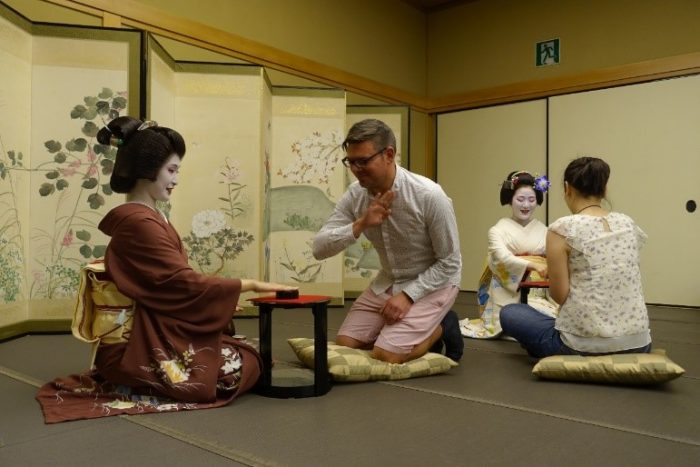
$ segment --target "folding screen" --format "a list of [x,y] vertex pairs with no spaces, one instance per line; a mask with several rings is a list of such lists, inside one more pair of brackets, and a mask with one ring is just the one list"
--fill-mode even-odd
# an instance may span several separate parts
[[0,327],[26,321],[66,319],[71,316],[80,265],[103,255],[107,239],[97,231],[96,225],[109,208],[121,201],[109,189],[108,183],[115,151],[96,143],[94,136],[104,122],[128,111],[138,113],[138,62],[140,37],[139,32],[62,26],[36,25],[0,6],[0,62],[4,71],[1,90],[4,114],[13,116],[0,121],[0,202],[2,206],[0,217],[0,311]]
[[339,90],[271,87],[262,68],[254,65],[187,63],[173,61],[154,39],[149,41],[149,116],[160,124],[171,126],[181,132],[189,147],[180,174],[180,183],[173,196],[170,217],[183,238],[192,266],[203,273],[246,278],[262,279],[299,285],[302,293],[331,295],[338,304],[343,298],[341,257],[316,262],[311,255],[310,242],[344,188],[339,153],[345,115],[345,93]]
[[181,236],[189,255],[190,266],[204,274],[257,279],[262,275],[260,256],[262,228],[262,164],[264,153],[264,117],[270,111],[262,111],[266,101],[263,97],[269,87],[260,66],[174,62],[155,40],[149,39],[149,118],[179,131],[186,140],[187,150],[180,173],[178,186],[172,196],[169,217]]
[[[391,127],[396,137],[397,143],[397,162],[404,167],[409,167],[408,124],[408,107],[402,106],[358,105],[349,105],[347,109],[346,122],[346,133],[352,125],[364,119],[373,118],[381,120]],[[343,283],[346,296],[357,296],[368,287],[371,281],[377,274],[380,268],[379,258],[374,248],[363,234],[357,242],[345,250]],[[345,180],[346,186],[356,180],[349,169],[345,169]]]
[[[332,89],[272,87],[262,66],[240,64],[177,63],[152,39],[148,38],[146,89],[140,89],[141,31],[35,24],[0,4],[0,65],[4,71],[0,92],[0,104],[7,117],[0,120],[0,310],[0,338],[29,330],[65,329],[73,309],[80,265],[103,256],[108,240],[96,227],[107,211],[124,200],[108,189],[116,149],[95,143],[96,131],[118,115],[146,116],[182,132],[189,147],[171,205],[163,206],[187,245],[192,266],[206,274],[266,279],[300,285],[302,293],[331,295],[340,304],[346,287],[351,293],[363,289],[376,270],[376,261],[354,259],[356,269],[346,268],[344,254],[320,262],[311,257],[310,241],[348,185],[348,175],[342,166],[340,144],[347,128],[345,92]],[[396,130],[401,155],[408,138],[406,108],[377,106],[349,110],[351,120],[374,116],[385,119]]]
[[343,303],[343,254],[322,261],[314,260],[311,251],[312,238],[330,214],[345,189],[344,169],[340,161],[343,156],[340,146],[343,140],[345,125],[345,93],[339,90],[277,87],[272,89],[271,156],[265,167],[269,172],[269,228],[265,246],[265,258],[269,268],[269,279],[273,281],[298,284],[302,293],[335,296],[334,303]]
[[[485,264],[488,229],[502,217],[509,217],[512,213],[509,206],[501,207],[499,197],[501,184],[510,171],[523,170],[544,174],[547,166],[546,127],[546,100],[526,102],[438,115],[438,157],[437,180],[453,201],[458,223],[463,264],[461,289],[475,291]],[[545,201],[535,214],[537,219],[546,222],[546,197]]]
[[25,263],[29,250],[29,193],[30,171],[31,107],[32,41],[30,24],[0,8],[0,67],[4,71],[0,91],[0,109],[4,116],[0,121],[0,326],[27,320],[28,308],[27,268]]

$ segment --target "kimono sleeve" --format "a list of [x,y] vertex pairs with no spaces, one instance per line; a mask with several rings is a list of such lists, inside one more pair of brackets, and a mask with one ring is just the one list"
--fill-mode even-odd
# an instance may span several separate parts
[[515,255],[509,246],[506,232],[501,226],[495,225],[489,229],[488,236],[488,262],[494,278],[505,288],[513,292],[517,291],[519,284],[527,269],[528,261]]
[[181,248],[179,237],[169,226],[152,217],[145,217],[125,221],[114,233],[108,248],[106,259],[107,270],[121,291],[145,307],[155,312],[187,316],[187,320],[196,320],[197,313],[193,312],[202,308],[207,303],[216,308],[223,305],[224,309],[230,309],[232,315],[240,293],[240,280],[213,276],[206,276],[195,271],[190,267]]

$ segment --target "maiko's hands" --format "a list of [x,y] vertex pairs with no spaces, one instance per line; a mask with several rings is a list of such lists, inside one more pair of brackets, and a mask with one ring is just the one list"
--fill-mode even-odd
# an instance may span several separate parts
[[536,271],[542,279],[546,279],[548,276],[547,264],[546,263],[542,263],[530,262],[529,267],[529,269]]
[[387,324],[394,324],[403,319],[407,314],[413,303],[409,297],[404,293],[402,292],[396,295],[395,295],[389,299],[379,313],[384,317]]

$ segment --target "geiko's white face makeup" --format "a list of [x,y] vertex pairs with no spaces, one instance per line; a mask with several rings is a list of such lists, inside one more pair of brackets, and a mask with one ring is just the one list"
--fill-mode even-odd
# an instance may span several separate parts
[[150,197],[157,201],[169,201],[172,191],[177,184],[178,175],[181,163],[181,159],[177,154],[173,154],[166,162],[160,170],[155,181],[151,183],[148,190]]
[[511,203],[513,214],[513,219],[523,225],[527,224],[531,220],[535,210],[537,207],[537,201],[535,192],[533,188],[529,186],[523,186],[516,189]]

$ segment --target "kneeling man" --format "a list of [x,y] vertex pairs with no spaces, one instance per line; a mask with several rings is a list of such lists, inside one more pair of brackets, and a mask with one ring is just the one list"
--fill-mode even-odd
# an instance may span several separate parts
[[402,363],[422,356],[430,350],[438,351],[445,345],[445,355],[457,361],[461,358],[464,346],[456,313],[450,310],[458,294],[461,275],[461,257],[457,225],[452,203],[439,185],[427,178],[396,165],[396,140],[393,132],[384,122],[368,118],[353,125],[342,145],[347,154],[343,161],[358,180],[350,185],[337,204],[333,213],[314,238],[313,252],[316,259],[325,259],[339,253],[355,242],[362,232],[371,241],[381,260],[381,270],[369,287],[356,299],[338,333],[336,343],[347,347],[372,349],[374,358],[393,363]]

